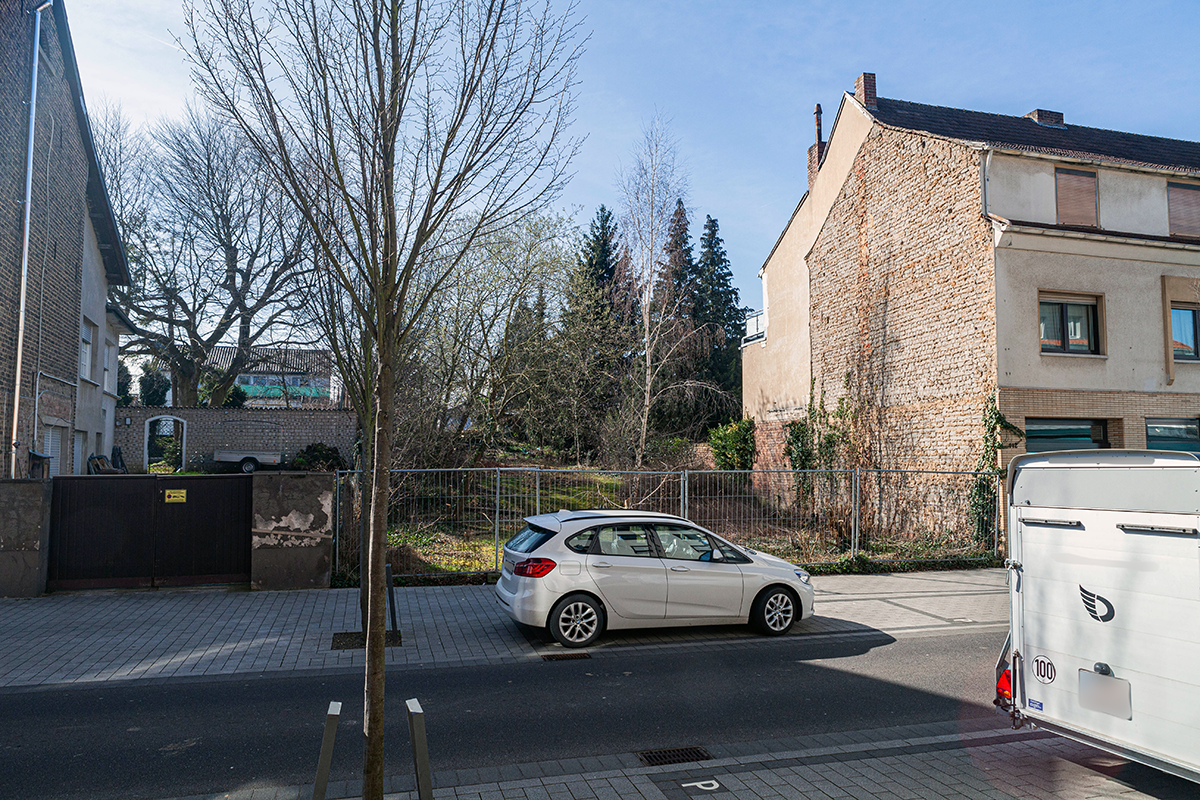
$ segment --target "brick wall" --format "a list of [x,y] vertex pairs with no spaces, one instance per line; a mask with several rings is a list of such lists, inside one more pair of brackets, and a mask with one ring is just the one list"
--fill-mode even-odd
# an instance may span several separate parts
[[[88,171],[70,90],[64,72],[54,16],[49,10],[42,13],[42,48],[45,55],[39,73],[24,350],[18,460],[18,471],[24,472],[28,442],[36,439],[41,450],[41,427],[33,429],[34,381],[37,370],[75,381],[79,342],[80,286]],[[33,16],[25,11],[29,3],[7,0],[0,5],[0,298],[0,375],[0,437],[4,474],[8,475],[19,296],[29,83],[32,52]],[[43,380],[42,414],[72,420],[75,400],[73,387]],[[63,474],[72,472],[70,428],[63,439]]]
[[[863,406],[861,431],[872,463],[882,467],[972,469],[979,448],[981,407],[995,384],[995,313],[991,230],[981,217],[978,153],[962,144],[875,126],[858,153],[853,169],[809,253],[812,360],[816,395],[824,391],[830,411],[843,396]],[[759,420],[759,467],[782,467],[782,416],[776,420]]]
[[[1197,418],[1200,402],[1194,393],[1148,393],[1140,392],[1001,388],[999,392],[999,408],[1010,422],[1024,430],[1026,418],[1046,418],[1106,420],[1109,443],[1113,448],[1146,449],[1146,417]],[[1004,465],[1014,456],[1026,452],[1022,442],[1018,447],[1001,451]]]
[[334,446],[349,464],[355,452],[356,418],[353,412],[341,410],[284,410],[181,408],[134,406],[116,409],[115,445],[120,447],[130,473],[145,472],[143,456],[146,421],[154,417],[171,416],[187,421],[185,463],[190,467],[201,462],[211,464],[214,450],[225,446],[232,427],[236,435],[238,422],[271,422],[281,424],[280,447],[289,458],[308,445],[318,442]]

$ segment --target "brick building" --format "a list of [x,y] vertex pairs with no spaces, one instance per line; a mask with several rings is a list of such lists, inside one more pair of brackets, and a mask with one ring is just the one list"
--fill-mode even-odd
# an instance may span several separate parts
[[1023,116],[982,113],[876,97],[874,74],[864,73],[843,97],[827,141],[822,141],[820,107],[816,111],[816,143],[809,149],[809,186],[761,271],[765,309],[751,323],[743,348],[744,413],[758,421],[760,467],[787,468],[782,451],[785,423],[801,414],[813,390],[831,405],[845,397],[863,411],[871,461],[882,467],[972,469],[981,448],[983,404],[994,395],[1003,414],[1028,435],[1025,443],[1010,451],[1113,447],[1200,450],[1200,143],[1074,126],[1059,113],[1039,109]]
[[[345,408],[345,399],[338,378],[334,373],[332,352],[326,349],[312,349],[273,347],[251,347],[249,363],[236,379],[236,383],[247,395],[245,406],[250,408]],[[209,352],[208,364],[222,370],[229,368],[237,351],[236,346],[218,345]]]
[[[26,474],[29,448],[51,455],[52,473],[84,472],[87,455],[108,452],[112,445],[119,335],[129,331],[127,318],[106,300],[110,283],[128,283],[127,266],[96,155],[64,7],[60,1],[37,13],[33,0],[0,0],[0,295],[6,299],[0,306],[0,415],[3,419],[4,476]],[[29,103],[35,51],[38,65],[32,170],[27,169],[30,116]],[[23,341],[20,375],[16,376],[22,271],[26,272]],[[27,179],[31,188],[27,247],[25,198]],[[14,396],[19,396],[16,425],[17,446],[12,446]],[[34,47],[34,31],[40,17],[40,42]]]

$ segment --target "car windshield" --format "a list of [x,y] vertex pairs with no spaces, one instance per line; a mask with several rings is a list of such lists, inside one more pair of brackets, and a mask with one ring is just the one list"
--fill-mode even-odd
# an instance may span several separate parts
[[537,549],[554,536],[553,532],[534,525],[528,525],[505,544],[506,549],[521,553],[530,553]]

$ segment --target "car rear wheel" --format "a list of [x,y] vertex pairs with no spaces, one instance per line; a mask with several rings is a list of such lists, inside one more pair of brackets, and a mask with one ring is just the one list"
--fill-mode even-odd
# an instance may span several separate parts
[[605,621],[604,611],[597,601],[587,595],[578,594],[568,596],[559,601],[551,611],[548,628],[553,638],[565,647],[574,648],[586,647],[594,642],[603,632]]
[[751,626],[764,635],[782,635],[787,633],[795,622],[798,612],[798,602],[792,592],[782,587],[774,587],[764,592],[756,599],[750,615]]

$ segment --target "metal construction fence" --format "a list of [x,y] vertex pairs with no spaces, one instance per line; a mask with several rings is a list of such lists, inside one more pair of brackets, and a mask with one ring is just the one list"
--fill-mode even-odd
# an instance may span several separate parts
[[[630,509],[678,514],[733,542],[804,564],[825,563],[861,553],[879,561],[981,559],[1000,553],[1003,518],[1001,510],[1002,473],[867,469],[792,471],[619,471],[519,468],[393,470],[388,517],[388,560],[395,574],[429,574],[490,571],[498,569],[503,543],[519,530],[525,517],[567,509]],[[370,492],[369,472],[337,472],[335,571],[348,578],[356,576],[367,523],[362,507]]]

